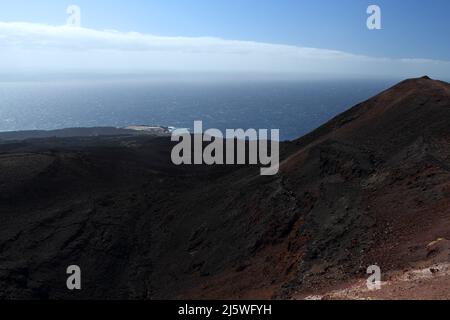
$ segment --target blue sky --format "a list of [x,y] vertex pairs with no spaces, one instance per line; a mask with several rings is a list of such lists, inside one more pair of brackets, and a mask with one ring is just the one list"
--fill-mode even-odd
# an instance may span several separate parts
[[[94,30],[116,30],[122,32],[136,31],[146,35],[166,36],[173,40],[177,37],[213,37],[227,40],[288,45],[292,48],[264,48],[267,60],[257,58],[260,67],[268,62],[267,52],[282,51],[281,56],[290,50],[289,57],[293,56],[294,47],[303,47],[333,50],[354,55],[385,59],[425,59],[450,61],[449,31],[450,27],[450,0],[372,0],[195,0],[76,0],[72,1],[50,0],[0,0],[0,22],[11,22],[15,21],[54,26],[64,25],[67,18],[65,10],[69,4],[76,4],[82,9],[82,27]],[[382,30],[371,30],[366,29],[367,7],[371,4],[380,5],[382,12]],[[212,65],[221,61],[216,54],[214,62],[204,56],[190,54],[186,62],[197,64],[202,58]],[[30,36],[41,37],[30,25],[14,32],[10,38],[23,34],[25,29],[31,35],[23,41],[31,42]],[[48,50],[44,56],[42,42],[36,54],[42,61],[56,58]],[[54,35],[58,30],[43,30],[46,43],[55,43]],[[237,67],[237,57],[227,59],[223,67]],[[289,70],[289,65],[281,65],[276,68],[260,68],[266,70]],[[117,65],[123,64],[115,53],[110,62]],[[12,54],[17,54],[18,47],[10,55],[3,54],[6,60],[14,62]],[[15,40],[2,45],[10,49],[19,42]],[[129,41],[122,38],[115,40],[114,50],[118,50],[118,43]],[[3,32],[11,32],[11,25],[3,25]],[[247,42],[240,50],[248,52],[250,46]],[[402,65],[398,73],[408,69],[410,65]],[[91,44],[98,38],[94,35],[87,41]],[[148,62],[141,59],[141,64],[151,69]],[[417,72],[428,69],[421,64]],[[214,48],[225,44],[213,43]],[[296,60],[306,61],[303,55]],[[23,52],[21,62],[27,59]],[[180,58],[179,54],[168,64]],[[30,61],[22,64],[32,67]],[[86,59],[79,54],[77,60]],[[335,72],[341,72],[343,68],[337,68]],[[152,61],[159,58],[154,54]],[[365,67],[362,61],[358,67]],[[256,62],[252,70],[258,68]],[[141,47],[142,43],[132,48]],[[389,70],[391,64],[384,69]],[[194,46],[198,51],[197,42]],[[149,51],[148,45],[143,46]]]
[[[50,24],[62,24],[66,21],[65,10],[69,4],[77,4],[82,8],[83,26],[99,29],[114,29],[122,31],[134,31],[171,36],[214,36],[228,39],[257,41],[288,44],[340,50],[360,54],[384,57],[402,58],[406,57],[450,60],[450,0],[376,0],[372,1],[360,0],[185,0],[76,0],[72,1],[50,0],[0,0],[0,21],[25,21]],[[370,31],[364,26],[367,16],[365,10],[369,4],[378,4],[382,10],[383,31]]]

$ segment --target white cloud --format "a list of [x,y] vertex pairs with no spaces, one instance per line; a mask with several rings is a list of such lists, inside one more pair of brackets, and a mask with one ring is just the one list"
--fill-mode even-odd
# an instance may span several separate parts
[[12,72],[31,71],[123,71],[134,72],[157,71],[215,71],[280,73],[287,72],[297,74],[323,74],[381,76],[396,76],[403,77],[427,74],[434,77],[448,77],[450,73],[450,62],[421,59],[395,59],[370,57],[332,50],[245,41],[238,41],[209,37],[165,37],[132,32],[128,33],[108,30],[98,30],[65,26],[55,26],[18,22],[0,22],[0,70]]

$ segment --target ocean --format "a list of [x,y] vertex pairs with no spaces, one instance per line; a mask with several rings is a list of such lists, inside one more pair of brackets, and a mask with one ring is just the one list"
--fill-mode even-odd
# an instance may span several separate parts
[[281,140],[295,139],[309,132],[354,105],[367,99],[394,84],[395,80],[347,80],[277,81],[183,81],[156,81],[142,77],[134,78],[126,77],[113,79],[70,80],[66,79],[15,81],[0,81],[0,131],[38,130],[47,130],[74,127],[86,127],[105,126],[124,127],[132,125],[155,125],[180,128],[192,128],[195,120],[202,120],[204,129],[215,128],[222,130],[229,129],[280,129]]

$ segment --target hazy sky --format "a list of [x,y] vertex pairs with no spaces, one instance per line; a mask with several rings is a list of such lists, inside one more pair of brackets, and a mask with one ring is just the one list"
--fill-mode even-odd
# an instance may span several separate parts
[[[373,1],[355,0],[130,0],[76,0],[72,2],[57,0],[0,0],[0,70],[5,72],[50,71],[90,71],[135,72],[158,71],[217,71],[309,74],[364,75],[405,77],[428,74],[434,77],[450,78],[450,50],[448,30],[450,30],[450,0],[377,0]],[[379,5],[382,15],[382,30],[367,30],[367,7],[371,4]],[[81,7],[81,28],[65,27],[67,16],[66,9],[71,3]]]

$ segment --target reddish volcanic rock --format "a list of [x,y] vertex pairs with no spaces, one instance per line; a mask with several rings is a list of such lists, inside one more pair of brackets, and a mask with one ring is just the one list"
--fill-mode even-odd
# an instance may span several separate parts
[[[93,137],[29,140],[0,144],[0,215],[0,298],[123,298],[127,299],[188,298],[289,298],[326,293],[353,280],[366,277],[366,267],[377,264],[385,275],[406,269],[448,262],[448,243],[441,239],[450,239],[450,85],[424,77],[405,81],[354,107],[304,137],[281,145],[282,160],[280,174],[273,177],[260,177],[258,167],[210,167],[196,166],[176,167],[170,164],[171,143],[167,139],[142,136]],[[73,264],[79,265],[83,271],[83,291],[71,294],[65,289],[66,267]],[[417,297],[417,293],[402,289],[402,297]]]

